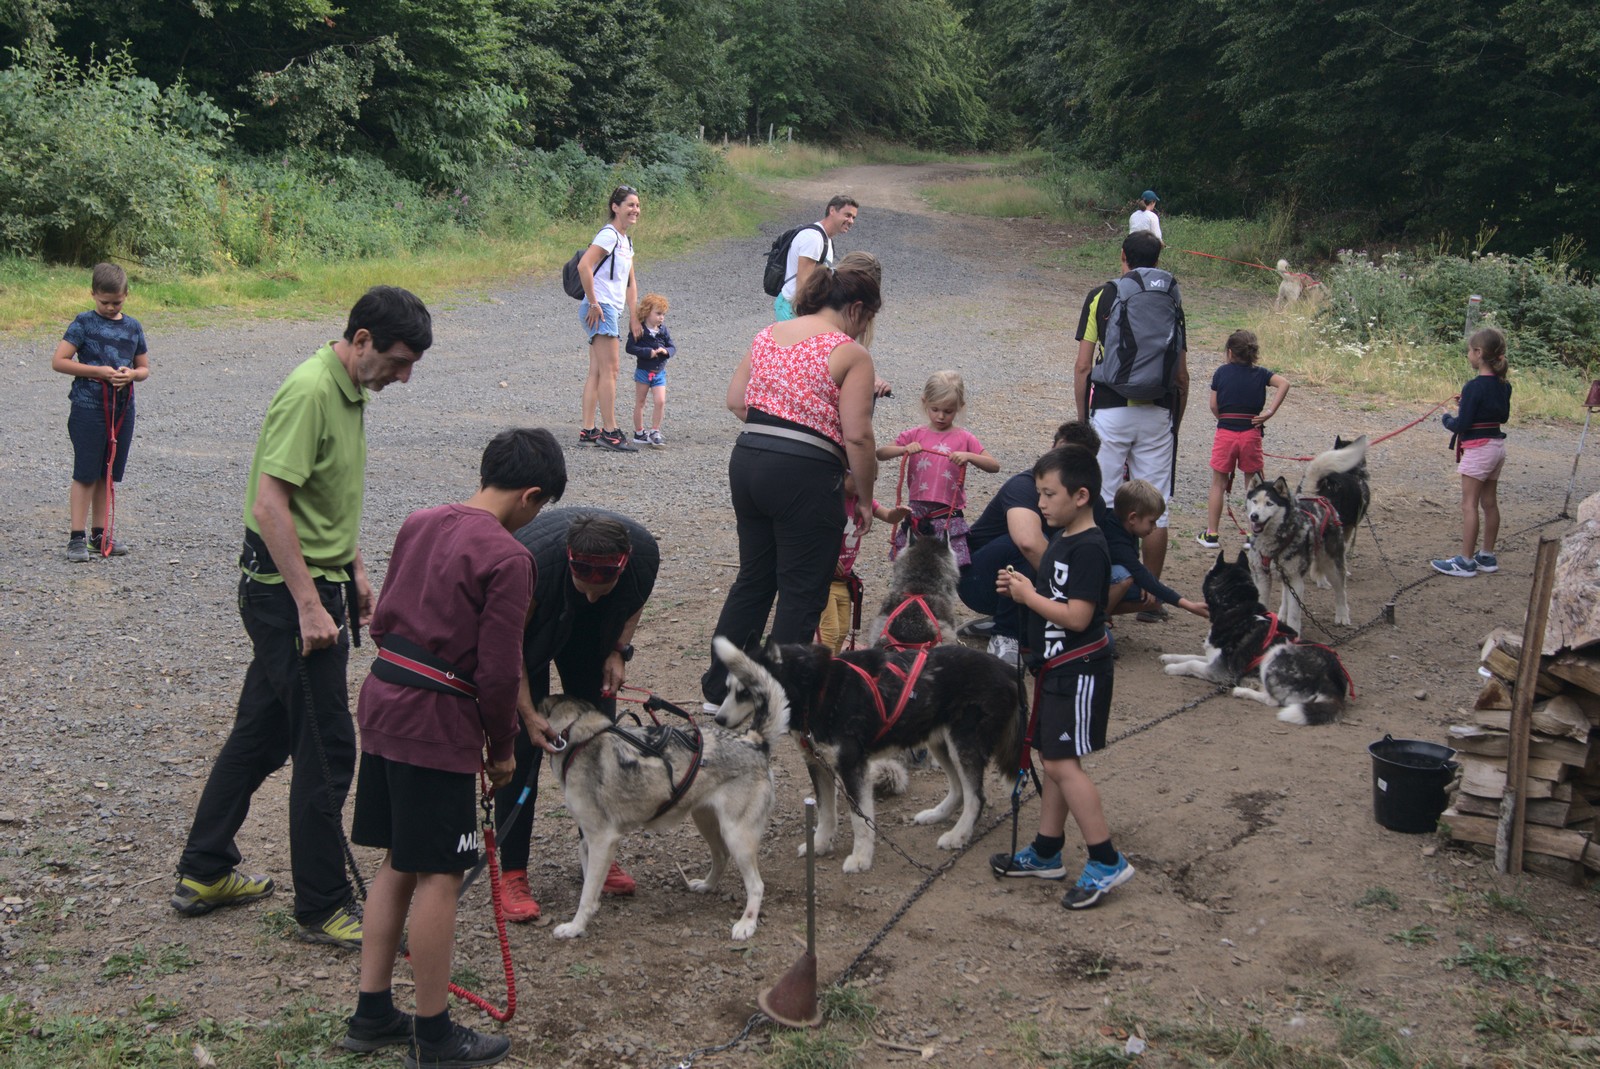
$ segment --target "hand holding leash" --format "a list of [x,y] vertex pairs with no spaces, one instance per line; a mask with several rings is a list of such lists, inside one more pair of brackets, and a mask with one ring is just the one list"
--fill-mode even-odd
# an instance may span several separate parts
[[515,770],[515,760],[514,756],[499,762],[491,761],[485,763],[484,770],[491,786],[496,789],[502,788],[510,782]]

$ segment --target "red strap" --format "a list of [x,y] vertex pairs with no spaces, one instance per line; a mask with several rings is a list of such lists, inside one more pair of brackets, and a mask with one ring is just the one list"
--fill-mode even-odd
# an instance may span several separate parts
[[[921,594],[914,594],[902,601],[890,614],[886,620],[882,635],[888,639],[885,643],[886,648],[893,650],[915,649],[924,651],[942,642],[942,628],[937,617]],[[935,634],[934,638],[921,643],[901,643],[892,638],[890,631],[893,623],[906,608],[913,604],[920,606],[928,621],[932,624]]]
[[1279,619],[1276,613],[1267,612],[1266,617],[1269,622],[1269,630],[1260,650],[1245,668],[1246,674],[1259,666],[1274,643],[1280,632]]
[[449,688],[457,693],[470,698],[476,698],[477,691],[475,686],[460,679],[452,673],[439,670],[390,650],[380,648],[377,658],[394,664],[406,670]]
[[1049,672],[1110,646],[1110,635],[1103,634],[1099,639],[1064,652],[1045,661],[1035,677],[1032,707],[1024,742],[1024,769],[1031,768],[1031,750],[1038,722],[1042,682]]
[[874,743],[880,740],[891,730],[903,713],[926,662],[928,654],[926,650],[919,650],[907,673],[891,661],[886,660],[882,670],[890,673],[899,679],[901,689],[892,713],[888,711],[883,699],[878,680],[855,662],[846,660],[842,662],[855,672],[866,685],[874,701],[879,717],[881,726],[874,738]]

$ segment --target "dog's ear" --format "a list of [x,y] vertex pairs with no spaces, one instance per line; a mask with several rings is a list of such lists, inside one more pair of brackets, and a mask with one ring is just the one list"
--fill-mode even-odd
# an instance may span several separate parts
[[1216,560],[1216,566],[1220,567],[1226,564],[1226,558],[1225,551],[1219,550]]
[[774,640],[769,638],[766,644],[764,654],[766,659],[771,666],[776,667],[781,666],[783,662],[783,657],[780,644]]
[[1290,499],[1292,495],[1289,487],[1284,477],[1280,476],[1273,483],[1274,490],[1286,499]]
[[925,517],[916,519],[914,527],[915,534],[917,538],[930,537],[935,534],[935,527],[933,521]]
[[1336,434],[1333,448],[1337,450],[1343,448],[1351,443],[1342,438],[1342,435]]
[[1248,567],[1249,560],[1247,550],[1241,549],[1238,553],[1235,564],[1241,567]]

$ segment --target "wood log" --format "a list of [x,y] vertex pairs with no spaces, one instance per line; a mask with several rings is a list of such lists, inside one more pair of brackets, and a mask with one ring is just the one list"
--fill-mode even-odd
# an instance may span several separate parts
[[1586,869],[1580,861],[1558,858],[1535,852],[1524,852],[1523,862],[1525,870],[1552,878],[1570,886],[1583,886],[1587,879]]
[[1586,847],[1581,859],[1582,863],[1588,868],[1595,871],[1600,872],[1600,847],[1592,842]]
[[1512,696],[1507,684],[1496,678],[1491,678],[1482,689],[1474,705],[1475,710],[1504,710],[1509,711],[1512,707]]
[[[1597,812],[1580,794],[1568,800],[1546,799],[1531,799],[1527,801],[1527,820],[1532,823],[1553,827],[1567,827],[1580,826],[1594,821]],[[1498,800],[1478,797],[1459,791],[1452,800],[1452,807],[1463,814],[1495,818],[1499,817],[1500,805]]]
[[1541,652],[1548,656],[1564,650],[1580,650],[1600,640],[1600,525],[1595,509],[1589,507],[1598,494],[1581,504],[1579,511],[1580,523],[1563,537],[1557,562],[1555,580]]
[[[1533,707],[1531,726],[1534,732],[1545,736],[1566,737],[1586,742],[1593,727],[1577,704],[1564,695]],[[1473,712],[1472,723],[1496,731],[1509,731],[1512,712],[1500,710],[1482,710]]]
[[[1480,657],[1482,664],[1493,674],[1507,684],[1514,684],[1517,675],[1521,649],[1520,637],[1502,628],[1496,628],[1485,638]],[[1550,697],[1560,693],[1562,685],[1559,679],[1541,670],[1537,677],[1536,694],[1541,697]]]
[[[1590,838],[1581,832],[1528,824],[1524,834],[1526,849],[1566,860],[1581,860],[1592,846]],[[1467,842],[1494,845],[1498,822],[1495,818],[1464,814],[1454,809],[1446,809],[1439,820],[1448,827],[1452,838]]]
[[[1492,759],[1477,759],[1469,755],[1460,755],[1462,771],[1459,790],[1481,798],[1497,799],[1504,796],[1507,782],[1507,774],[1503,764]],[[1570,800],[1573,794],[1572,784],[1544,778],[1536,778],[1530,775],[1527,781],[1524,797],[1528,799],[1555,798]]]
[[1566,682],[1590,694],[1600,695],[1600,658],[1593,656],[1574,653],[1564,653],[1558,656],[1546,658],[1541,667],[1550,675]]

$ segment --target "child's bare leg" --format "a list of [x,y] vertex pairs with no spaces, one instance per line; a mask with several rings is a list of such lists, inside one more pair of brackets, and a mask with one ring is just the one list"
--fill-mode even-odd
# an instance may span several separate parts
[[1223,510],[1225,496],[1231,479],[1231,473],[1225,473],[1212,469],[1210,486],[1208,496],[1208,509],[1207,532],[1218,532],[1220,517]]
[[415,876],[416,888],[409,926],[409,941],[415,986],[416,1014],[420,1017],[433,1017],[446,1011],[455,932],[457,897],[463,878],[461,873],[428,873]]
[[1483,519],[1482,548],[1485,553],[1494,554],[1500,523],[1497,492],[1498,480],[1489,480],[1484,482],[1480,498],[1480,503]]
[[1479,530],[1478,510],[1484,482],[1463,474],[1462,479],[1462,508],[1463,529],[1461,554],[1470,560],[1475,555]]
[[[1046,760],[1042,762],[1047,777],[1057,788],[1067,811],[1071,813],[1086,844],[1101,844],[1110,839],[1109,826],[1105,818],[1099,792],[1075,757],[1056,760]],[[1042,827],[1046,816],[1042,804],[1041,821]],[[1057,826],[1064,828],[1064,819]]]
[[93,527],[104,528],[107,524],[107,520],[109,512],[108,495],[108,485],[106,479],[102,479],[93,484],[91,495],[92,504],[91,511]]
[[649,388],[653,407],[653,414],[652,429],[659,431],[663,423],[665,402],[665,386],[657,386]]
[[359,988],[363,992],[377,994],[391,990],[394,965],[402,932],[417,880],[416,875],[399,873],[393,869],[387,856],[369,885],[364,912]]
[[70,484],[69,494],[70,530],[79,531],[87,530],[87,522],[95,489],[100,483],[89,484],[73,480]]
[[642,431],[644,427],[643,419],[644,407],[646,396],[650,389],[646,384],[635,382],[635,404],[633,418],[633,424],[636,432]]

